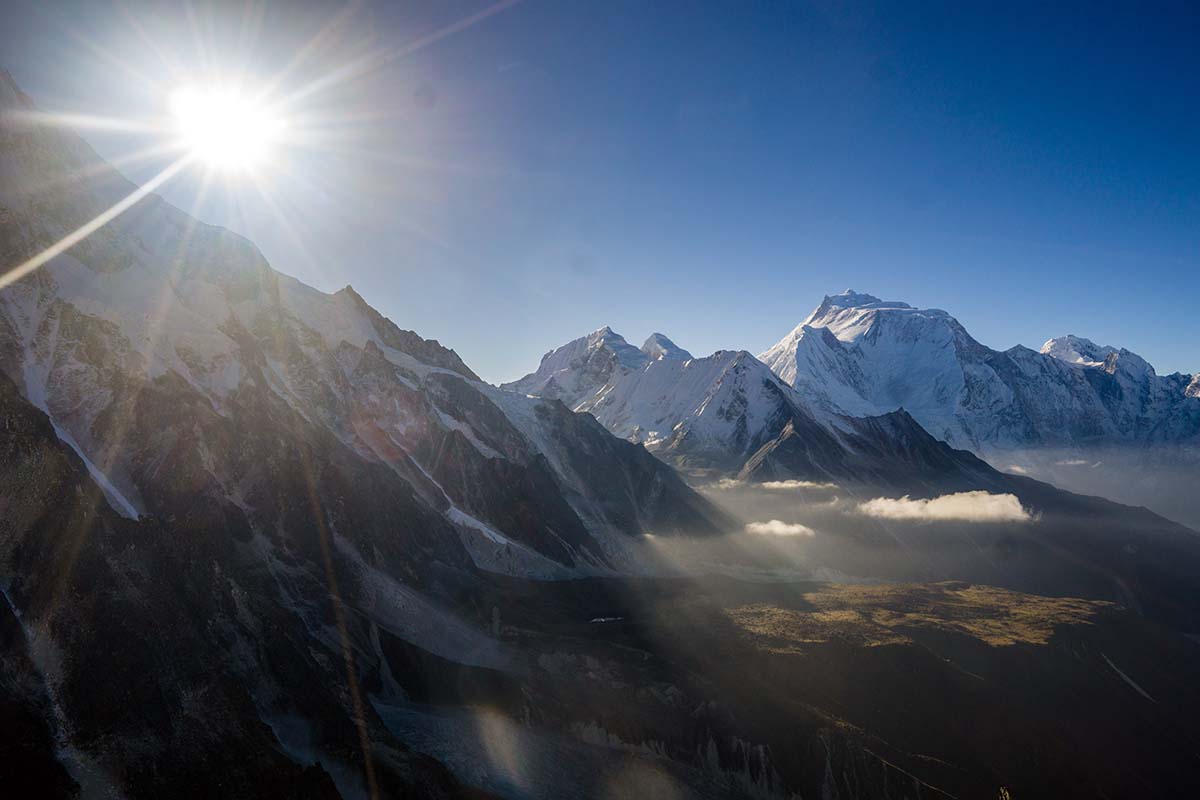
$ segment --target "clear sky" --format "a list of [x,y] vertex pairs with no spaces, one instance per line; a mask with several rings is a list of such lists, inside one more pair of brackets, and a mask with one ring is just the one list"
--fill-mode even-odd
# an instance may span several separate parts
[[[657,329],[696,354],[737,347],[759,352],[784,335],[829,293],[848,288],[952,311],[981,342],[1000,349],[1070,332],[1140,352],[1162,372],[1200,370],[1200,11],[1196,4],[1016,3],[591,2],[526,0],[464,25],[489,1],[359,4],[343,13],[280,84],[289,91],[378,52],[387,53],[294,104],[296,118],[318,120],[322,137],[279,153],[280,168],[258,181],[222,180],[197,203],[198,177],[185,173],[162,191],[172,203],[253,238],[275,267],[329,292],[349,283],[392,320],[453,347],[487,380],[508,380],[533,369],[544,351],[608,323],[636,345]],[[265,80],[289,63],[338,11],[327,4],[192,4],[191,14],[139,3],[7,3],[0,32],[0,63],[44,109],[121,116],[160,114],[168,88],[218,72]],[[130,132],[80,131],[109,159],[147,145]],[[122,167],[142,181],[164,165],[151,159]]]

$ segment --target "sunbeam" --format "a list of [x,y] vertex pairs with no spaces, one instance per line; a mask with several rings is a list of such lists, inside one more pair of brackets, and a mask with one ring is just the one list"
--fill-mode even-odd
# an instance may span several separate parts
[[85,166],[72,173],[67,173],[51,179],[45,179],[29,189],[34,193],[43,194],[68,185],[79,186],[87,186],[97,179],[96,183],[112,178],[114,168],[118,170],[151,161],[159,160],[163,157],[180,152],[178,145],[172,141],[164,144],[157,144],[109,158],[106,162],[99,162]]
[[195,157],[191,154],[186,154],[173,162],[124,198],[97,216],[32,257],[14,267],[0,276],[0,290],[22,279],[52,259],[68,250],[105,225],[118,217],[168,181],[192,162]]
[[24,124],[63,127],[75,129],[122,132],[144,134],[165,134],[169,129],[165,124],[91,114],[59,112],[25,111],[10,113],[10,118],[15,122]]
[[523,0],[502,0],[476,13],[441,28],[394,49],[382,48],[358,58],[295,90],[287,95],[284,102],[289,105],[297,101],[341,83],[380,68],[389,63],[413,54],[447,37],[462,31],[520,3]]

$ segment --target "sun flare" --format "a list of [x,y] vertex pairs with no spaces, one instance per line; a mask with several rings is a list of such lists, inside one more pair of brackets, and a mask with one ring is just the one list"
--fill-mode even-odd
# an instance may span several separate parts
[[200,160],[212,167],[225,170],[249,170],[261,164],[271,153],[273,146],[277,145],[285,125],[284,121],[261,107],[252,99],[234,90],[182,87],[170,94],[169,105],[182,146]]

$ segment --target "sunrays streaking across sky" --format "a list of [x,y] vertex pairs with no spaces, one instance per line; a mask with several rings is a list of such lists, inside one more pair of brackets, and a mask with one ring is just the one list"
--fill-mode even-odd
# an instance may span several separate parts
[[[246,185],[291,236],[298,237],[296,225],[272,198],[278,178],[305,180],[290,168],[289,159],[301,150],[335,155],[356,151],[353,125],[368,122],[345,114],[321,114],[320,96],[464,30],[516,5],[521,0],[503,0],[396,46],[368,48],[349,58],[344,55],[359,49],[347,41],[347,24],[357,8],[352,4],[333,14],[282,66],[272,72],[251,67],[244,56],[252,50],[264,7],[247,5],[241,20],[241,56],[222,61],[222,42],[205,38],[213,25],[189,8],[187,16],[197,63],[188,65],[179,58],[175,44],[158,41],[128,12],[122,20],[144,46],[134,57],[121,58],[79,31],[71,34],[88,50],[117,65],[122,73],[161,98],[161,105],[138,117],[111,115],[103,107],[63,109],[17,108],[5,112],[3,123],[8,126],[65,128],[85,132],[123,133],[144,144],[87,169],[79,178],[107,175],[110,169],[156,161],[167,162],[152,177],[100,214],[35,255],[0,270],[0,289],[19,280],[132,208],[136,203],[186,170],[200,170],[200,198],[213,183]],[[296,242],[298,251],[304,252],[303,242]]]

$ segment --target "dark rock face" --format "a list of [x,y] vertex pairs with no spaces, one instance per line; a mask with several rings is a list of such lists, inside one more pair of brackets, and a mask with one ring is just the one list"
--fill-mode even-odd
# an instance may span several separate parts
[[53,706],[46,685],[31,656],[22,622],[6,598],[0,609],[0,722],[6,734],[0,744],[0,773],[7,791],[19,796],[70,797],[76,790],[75,783],[55,755],[56,743],[53,725]]
[[559,456],[568,471],[575,476],[589,510],[598,518],[624,533],[634,535],[641,532],[705,535],[712,530],[729,530],[729,519],[693,493],[677,473],[642,447],[614,437],[590,415],[572,413],[558,401],[547,401],[539,404],[537,412],[561,450]]
[[987,464],[969,452],[955,449],[935,439],[904,411],[900,410],[882,416],[861,418],[843,418],[843,429],[835,436],[810,420],[799,418],[791,422],[776,439],[766,444],[746,462],[740,476],[749,480],[773,480],[789,478],[816,480],[837,480],[927,495],[951,491],[988,490],[1004,486],[1004,478]]
[[[263,719],[286,708],[320,726],[313,740],[340,743],[324,757],[363,765],[370,756],[379,782],[453,795],[455,785],[449,776],[380,733],[379,722],[366,718],[363,729],[388,747],[386,757],[346,747],[355,740],[346,675],[337,650],[306,634],[302,616],[330,617],[330,592],[315,572],[294,571],[292,591],[306,590],[308,610],[281,604],[280,576],[250,555],[254,547],[202,517],[134,522],[116,516],[76,455],[60,442],[46,417],[20,398],[11,382],[0,377],[0,470],[5,486],[0,534],[8,585],[3,618],[6,670],[6,716],[25,733],[1,754],[6,786],[35,785],[39,796],[74,796],[83,780],[87,790],[111,783],[133,797],[154,797],[168,791],[181,796],[337,797],[331,777],[314,762],[287,756]],[[87,765],[68,776],[61,763],[81,760]],[[39,757],[25,758],[22,743]],[[335,563],[330,579],[346,567]],[[298,535],[296,551],[307,545]]]

